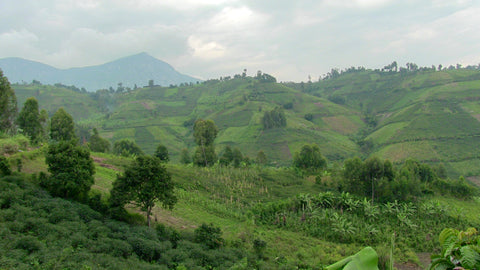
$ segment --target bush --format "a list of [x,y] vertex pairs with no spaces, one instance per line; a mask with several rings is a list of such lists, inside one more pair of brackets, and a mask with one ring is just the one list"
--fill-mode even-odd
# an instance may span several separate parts
[[217,227],[212,224],[208,225],[206,224],[202,224],[201,226],[194,231],[194,236],[195,242],[205,244],[208,248],[213,249],[221,247],[224,243],[224,239],[221,237],[222,233],[220,227]]
[[11,174],[11,170],[7,159],[3,156],[0,156],[0,176],[4,176],[9,175]]

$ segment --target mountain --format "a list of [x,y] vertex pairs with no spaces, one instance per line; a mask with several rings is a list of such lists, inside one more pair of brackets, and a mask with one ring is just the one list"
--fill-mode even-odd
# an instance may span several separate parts
[[133,88],[136,84],[139,88],[148,84],[149,80],[154,80],[154,84],[165,86],[196,82],[201,80],[182,74],[175,70],[172,66],[145,53],[140,53],[100,65],[87,67],[64,69],[58,69],[51,66],[40,63],[19,58],[8,58],[0,59],[0,67],[12,83],[30,82],[36,80],[44,84],[51,84],[60,83],[66,85],[73,85],[79,88],[85,88],[89,91],[95,91],[99,89],[117,88],[118,84],[122,83],[123,87],[128,87]]

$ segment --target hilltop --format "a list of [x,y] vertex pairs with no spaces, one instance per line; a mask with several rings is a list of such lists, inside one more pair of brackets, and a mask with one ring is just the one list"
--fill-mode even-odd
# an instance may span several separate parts
[[74,85],[79,88],[84,88],[88,91],[94,91],[100,89],[117,88],[120,82],[122,87],[127,87],[132,88],[148,85],[151,79],[154,84],[166,86],[200,81],[201,80],[180,73],[167,63],[153,57],[146,53],[140,53],[135,55],[129,56],[100,65],[65,69],[58,69],[48,65],[20,58],[8,58],[0,59],[0,67],[12,83],[32,82],[33,80],[52,85],[58,83],[65,85]]

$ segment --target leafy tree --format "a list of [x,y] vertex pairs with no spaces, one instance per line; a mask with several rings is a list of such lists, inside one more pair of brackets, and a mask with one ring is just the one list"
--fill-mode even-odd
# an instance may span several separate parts
[[50,144],[46,156],[46,162],[48,166],[48,170],[51,175],[42,184],[52,195],[67,198],[81,199],[85,198],[90,188],[94,183],[94,178],[95,168],[93,160],[90,156],[90,151],[84,147],[76,145],[76,143],[73,139],[72,141],[62,141]]
[[111,191],[111,204],[115,207],[122,207],[128,203],[132,203],[140,208],[141,210],[146,212],[148,225],[150,228],[150,219],[153,208],[157,202],[161,202],[163,207],[171,210],[178,199],[174,194],[174,185],[170,174],[162,164],[158,158],[151,156],[138,156],[131,165],[126,168],[123,175],[118,175]]
[[233,152],[230,146],[227,145],[219,161],[221,165],[228,166],[233,160]]
[[169,160],[169,154],[168,150],[165,145],[159,144],[154,154],[154,156],[155,156],[161,160],[163,162],[167,163]]
[[363,180],[370,181],[371,185],[371,191],[370,193],[372,198],[372,202],[374,201],[375,195],[375,182],[378,181],[384,177],[384,163],[377,157],[371,157],[365,161],[364,168],[364,172],[365,176]]
[[316,170],[325,168],[327,163],[326,159],[322,155],[318,146],[315,144],[310,145],[306,144],[302,148],[300,152],[295,153],[293,163],[295,167],[303,169]]
[[282,108],[278,107],[273,110],[264,112],[264,116],[262,118],[262,124],[264,129],[268,129],[280,127],[285,127],[286,125],[286,117],[284,112]]
[[232,153],[232,163],[235,168],[236,168],[240,167],[241,163],[243,160],[243,156],[241,152],[238,148],[235,148]]
[[0,131],[7,132],[5,133],[10,133],[15,131],[15,127],[14,123],[16,118],[17,112],[17,102],[14,90],[12,89],[8,80],[3,74],[3,72],[0,68]]
[[45,109],[41,109],[39,113],[39,120],[42,130],[42,134],[45,140],[47,140],[49,139],[45,137],[48,136],[48,122],[49,116],[48,118],[48,113]]
[[194,137],[195,141],[198,146],[195,153],[194,158],[194,163],[200,166],[206,166],[213,165],[217,159],[213,145],[213,143],[218,133],[218,128],[212,120],[204,120],[200,119],[195,122],[194,127]]
[[256,162],[257,164],[262,165],[266,165],[267,163],[267,157],[265,153],[261,150],[257,153]]
[[113,152],[114,154],[123,156],[127,157],[135,155],[136,156],[144,155],[144,153],[140,148],[134,141],[127,139],[122,139],[120,140],[115,142],[113,148]]
[[106,139],[102,138],[99,134],[97,129],[95,128],[93,128],[93,135],[90,136],[89,147],[91,151],[96,152],[100,152],[105,153],[109,151],[110,149],[110,142]]
[[18,116],[17,120],[18,126],[22,129],[24,134],[28,136],[33,142],[37,142],[40,138],[41,140],[43,130],[41,124],[40,120],[40,116],[38,102],[34,97],[29,97],[25,102],[23,107]]
[[183,148],[181,151],[180,158],[180,162],[184,164],[188,164],[191,163],[191,160],[188,149],[187,148]]
[[73,117],[69,114],[62,108],[59,108],[51,118],[50,129],[50,138],[55,141],[65,141],[69,140],[76,139],[74,124]]

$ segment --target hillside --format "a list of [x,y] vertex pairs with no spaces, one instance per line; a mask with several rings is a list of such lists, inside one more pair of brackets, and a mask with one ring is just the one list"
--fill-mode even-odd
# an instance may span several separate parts
[[[480,142],[480,107],[478,103],[480,96],[480,71],[468,69],[455,69],[442,71],[424,70],[401,72],[386,72],[370,70],[360,70],[345,72],[334,78],[303,84],[266,82],[252,77],[240,77],[211,80],[198,84],[173,87],[148,87],[121,93],[99,91],[95,94],[81,93],[53,86],[14,85],[20,106],[28,96],[36,96],[40,101],[40,106],[49,110],[51,115],[58,106],[65,106],[78,122],[91,127],[97,127],[102,135],[112,142],[124,138],[134,139],[146,153],[153,153],[159,143],[167,145],[174,161],[178,160],[181,149],[186,148],[193,152],[192,124],[195,119],[201,118],[214,120],[220,131],[215,142],[217,153],[221,153],[226,145],[240,148],[243,153],[254,159],[259,150],[263,150],[267,155],[270,165],[290,165],[293,154],[305,143],[317,143],[326,157],[331,161],[339,161],[349,157],[376,155],[397,162],[410,158],[436,165],[443,164],[451,176],[465,175],[474,180],[480,173],[480,156],[477,152]],[[286,127],[264,129],[261,120],[265,112],[282,106],[287,119]]]
[[136,86],[141,87],[149,84],[149,80],[153,80],[154,84],[165,86],[199,81],[200,80],[180,73],[167,63],[157,59],[145,53],[140,53],[100,65],[66,69],[58,69],[51,66],[40,63],[19,58],[8,58],[0,59],[0,67],[12,83],[32,82],[34,80],[40,81],[44,84],[52,84],[60,83],[66,85],[73,85],[79,88],[85,88],[89,91],[95,91],[99,89],[107,89],[110,87],[117,89],[119,82],[124,87],[134,88]]
[[384,72],[367,70],[363,71],[347,72],[336,78],[314,83],[305,91],[311,94],[332,99],[336,97],[342,97],[346,107],[359,110],[364,115],[368,115],[375,118],[377,124],[364,133],[363,139],[373,142],[372,154],[395,161],[399,161],[411,158],[435,164],[443,163],[447,166],[449,171],[468,176],[480,175],[480,154],[476,151],[480,144],[480,108],[477,103],[480,98],[480,71],[468,69],[453,69],[438,71],[428,69],[424,70],[401,72]]

